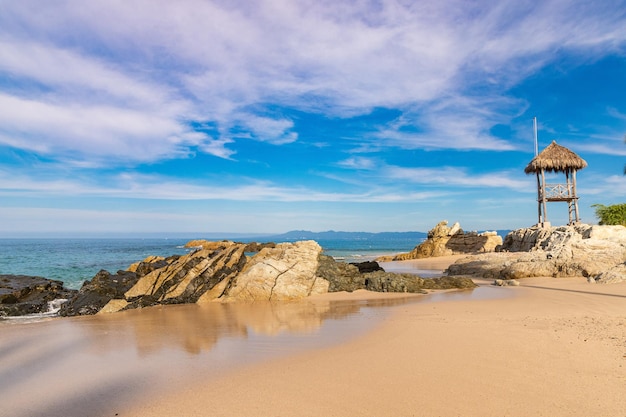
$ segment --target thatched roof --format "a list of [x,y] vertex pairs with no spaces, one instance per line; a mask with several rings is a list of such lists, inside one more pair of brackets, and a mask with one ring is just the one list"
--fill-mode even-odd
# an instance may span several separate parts
[[587,166],[587,162],[581,158],[574,152],[558,144],[554,141],[533,159],[524,170],[526,174],[536,173],[542,170],[542,169],[548,172],[564,172],[582,169]]

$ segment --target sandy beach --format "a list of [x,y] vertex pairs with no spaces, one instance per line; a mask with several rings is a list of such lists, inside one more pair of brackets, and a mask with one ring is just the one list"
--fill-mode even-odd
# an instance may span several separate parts
[[[626,284],[601,285],[574,278],[535,278],[522,280],[520,287],[495,287],[484,281],[476,290],[433,295],[373,294],[363,291],[329,294],[282,307],[260,306],[243,308],[216,306],[212,312],[189,306],[155,309],[148,315],[143,312],[116,313],[105,317],[86,317],[4,326],[0,335],[0,403],[15,416],[337,416],[626,416]],[[456,258],[443,258],[395,264],[395,268],[443,269]],[[201,321],[236,315],[238,325],[218,326],[223,335],[203,333],[208,324]],[[244,334],[244,346],[254,346],[255,353],[235,346]],[[259,356],[265,345],[271,353]]]

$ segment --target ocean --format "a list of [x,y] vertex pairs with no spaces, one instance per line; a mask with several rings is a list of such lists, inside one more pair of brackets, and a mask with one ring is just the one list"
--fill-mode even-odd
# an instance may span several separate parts
[[[103,269],[113,273],[127,269],[132,263],[140,261],[151,255],[162,256],[181,255],[193,250],[183,247],[190,238],[23,238],[19,239],[0,239],[0,274],[30,275],[63,281],[67,288],[79,289],[85,280],[89,280],[99,271]],[[257,241],[262,242],[272,241],[276,242],[314,239],[323,247],[324,253],[344,262],[360,262],[374,259],[381,255],[408,252],[424,239],[425,234],[418,232],[396,233],[352,233],[330,232],[321,233],[303,232],[291,232],[287,234],[257,238],[233,238],[232,240],[243,242]]]

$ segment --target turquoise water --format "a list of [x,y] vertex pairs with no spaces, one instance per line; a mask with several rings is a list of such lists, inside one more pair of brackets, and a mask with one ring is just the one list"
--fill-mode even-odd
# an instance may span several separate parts
[[[156,238],[135,239],[129,238],[109,238],[105,239],[91,238],[26,238],[24,239],[0,239],[0,274],[12,274],[33,275],[63,281],[68,288],[78,289],[85,280],[89,280],[99,271],[103,269],[113,273],[119,270],[127,269],[129,265],[152,255],[161,256],[179,255],[187,253],[192,249],[183,248],[188,238],[178,238],[174,239]],[[337,239],[319,239],[318,242],[327,254],[345,262],[358,262],[373,259],[379,255],[409,251],[420,242],[400,234],[396,239],[392,236],[378,237],[374,236],[368,237]],[[233,239],[245,242],[258,239]]]

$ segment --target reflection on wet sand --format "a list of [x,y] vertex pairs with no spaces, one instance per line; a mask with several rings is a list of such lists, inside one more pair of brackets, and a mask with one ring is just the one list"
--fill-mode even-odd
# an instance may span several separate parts
[[[55,416],[113,415],[144,395],[160,395],[175,386],[181,386],[200,374],[204,378],[251,363],[307,349],[315,349],[344,341],[372,326],[372,322],[389,311],[382,308],[407,302],[411,297],[361,301],[311,300],[275,303],[186,305],[156,307],[106,315],[51,319],[26,323],[7,321],[0,323],[0,401],[6,414],[14,417]],[[37,401],[33,402],[32,393],[37,393]]]
[[221,338],[234,338],[247,339],[251,333],[256,335],[273,336],[283,334],[311,334],[317,332],[326,320],[338,320],[359,314],[363,308],[389,307],[405,303],[416,297],[396,297],[388,299],[362,300],[302,300],[290,302],[262,302],[235,304],[213,303],[202,305],[161,306],[112,314],[98,315],[79,323],[88,338],[94,342],[93,346],[100,351],[106,351],[126,343],[134,343],[140,356],[151,354],[164,348],[181,349],[191,354],[198,354],[212,349]]
[[[180,387],[193,380],[209,378],[244,365],[306,350],[317,349],[340,343],[369,330],[391,311],[388,307],[434,299],[483,299],[504,294],[505,290],[480,287],[469,291],[404,296],[398,294],[369,299],[312,299],[290,302],[271,303],[187,305],[163,306],[97,316],[49,319],[34,323],[0,322],[0,402],[5,412],[14,417],[55,416],[114,415],[133,401],[168,392],[172,386]],[[31,398],[33,392],[37,393],[36,404]]]

